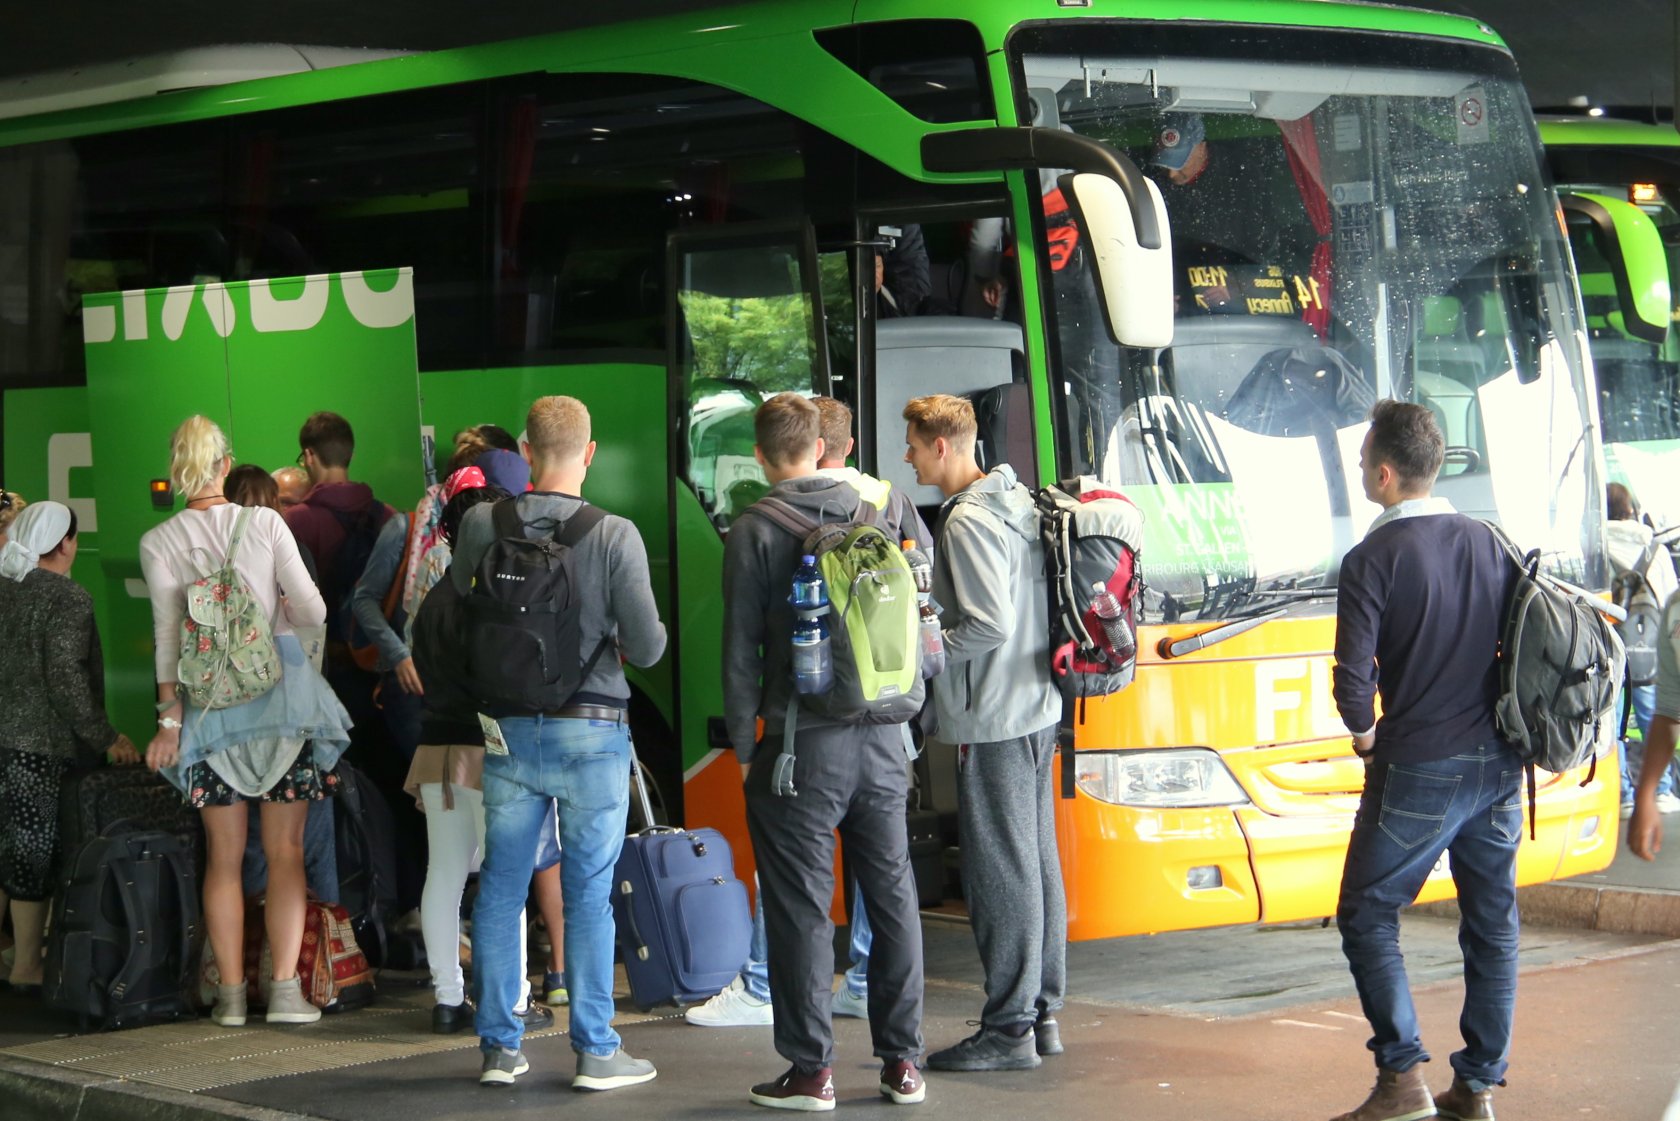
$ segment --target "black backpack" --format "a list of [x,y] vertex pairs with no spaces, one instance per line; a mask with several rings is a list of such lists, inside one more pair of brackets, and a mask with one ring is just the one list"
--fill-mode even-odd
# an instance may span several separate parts
[[196,969],[194,946],[200,915],[192,850],[186,842],[171,833],[142,830],[127,821],[116,823],[81,845],[69,859],[53,904],[45,970],[44,999],[49,1006],[76,1014],[84,1031],[90,1024],[108,1030],[194,1017],[190,988]]
[[374,501],[360,511],[349,512],[328,508],[344,532],[344,536],[327,571],[321,573],[321,592],[329,611],[327,636],[329,640],[348,643],[357,632],[352,611],[352,595],[370,559],[381,530],[390,513],[382,503]]
[[392,966],[389,929],[397,907],[397,861],[394,818],[389,804],[363,773],[341,758],[337,768],[339,780],[335,793],[338,800],[334,815],[335,853],[339,878],[339,902],[348,913],[357,942],[374,967]]
[[566,705],[610,643],[605,634],[586,662],[581,658],[580,613],[585,590],[579,587],[575,571],[575,546],[607,516],[600,508],[585,504],[547,539],[529,539],[513,498],[492,505],[494,540],[476,567],[470,592],[461,601],[461,642],[464,684],[487,716],[521,715],[556,711]]

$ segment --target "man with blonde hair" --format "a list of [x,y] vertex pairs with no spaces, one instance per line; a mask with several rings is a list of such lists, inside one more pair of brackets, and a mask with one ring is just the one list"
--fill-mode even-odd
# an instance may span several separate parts
[[474,953],[480,997],[476,1022],[484,1055],[480,1082],[506,1085],[530,1068],[521,1050],[523,1026],[514,1013],[526,968],[519,951],[519,926],[549,799],[556,799],[561,845],[571,1043],[578,1056],[573,1089],[608,1090],[650,1081],[657,1073],[652,1063],[629,1056],[612,1026],[614,927],[610,904],[613,871],[626,833],[630,755],[627,710],[631,694],[620,661],[643,667],[657,663],[667,645],[650,584],[645,546],[631,521],[593,509],[579,494],[596,454],[587,408],[575,398],[550,395],[532,404],[521,451],[532,466],[533,489],[511,499],[477,505],[461,521],[450,577],[463,598],[496,575],[480,568],[514,543],[552,538],[570,553],[574,588],[589,590],[576,600],[581,684],[561,706],[531,715],[531,706],[487,714],[496,717],[507,754],[487,753],[482,781],[487,841],[474,917]]
[[977,1033],[928,1057],[932,1069],[971,1071],[1028,1069],[1062,1050],[1055,1014],[1065,997],[1066,911],[1056,844],[1050,771],[1062,705],[1050,674],[1047,593],[1035,502],[1007,463],[983,473],[975,459],[976,420],[970,401],[949,394],[911,399],[902,414],[907,422],[905,457],[920,484],[937,486],[946,498],[934,562],[933,599],[941,606],[947,669],[931,683],[940,739],[957,745],[961,876],[985,974],[986,1001]]
[[755,454],[773,488],[730,526],[724,556],[724,708],[729,737],[743,766],[748,824],[758,865],[766,930],[776,1050],[792,1064],[780,1078],[751,1087],[750,1101],[771,1108],[823,1111],[834,1109],[831,991],[833,980],[831,903],[835,830],[868,905],[874,931],[867,1005],[875,1054],[884,1061],[878,1089],[897,1104],[920,1102],[926,1094],[919,1070],[923,989],[921,928],[909,862],[906,814],[908,783],[901,727],[844,723],[798,708],[791,756],[782,751],[794,693],[791,652],[794,617],[788,593],[803,550],[803,536],[791,531],[789,519],[815,523],[879,522],[879,512],[849,483],[817,470],[826,450],[818,406],[795,393],[782,393],[761,405],[755,417]]

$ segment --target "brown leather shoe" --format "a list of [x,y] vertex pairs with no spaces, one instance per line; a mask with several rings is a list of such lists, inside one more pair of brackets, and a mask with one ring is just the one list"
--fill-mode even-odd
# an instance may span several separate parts
[[1491,1101],[1492,1088],[1474,1092],[1462,1079],[1455,1077],[1449,1089],[1436,1096],[1434,1100],[1439,1117],[1452,1121],[1494,1121],[1494,1113]]
[[750,1100],[755,1104],[772,1108],[802,1111],[829,1111],[836,1108],[831,1069],[826,1067],[809,1074],[803,1074],[795,1067],[790,1067],[786,1073],[775,1081],[754,1085],[750,1091]]
[[1421,1063],[1401,1073],[1381,1068],[1373,1091],[1361,1106],[1350,1112],[1338,1116],[1332,1121],[1420,1121],[1437,1115],[1436,1106],[1425,1081]]

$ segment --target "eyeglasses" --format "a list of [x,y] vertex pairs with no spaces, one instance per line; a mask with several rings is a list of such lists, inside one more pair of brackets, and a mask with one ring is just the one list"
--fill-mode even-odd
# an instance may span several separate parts
[[300,468],[304,468],[306,466],[305,461],[307,454],[307,448],[299,452],[295,460],[295,464]]

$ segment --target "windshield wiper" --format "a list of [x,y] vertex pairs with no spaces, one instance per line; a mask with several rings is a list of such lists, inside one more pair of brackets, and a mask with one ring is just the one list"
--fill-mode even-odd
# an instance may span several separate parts
[[[1238,636],[1263,624],[1286,615],[1290,609],[1288,605],[1268,608],[1258,613],[1231,620],[1194,635],[1174,640],[1164,637],[1157,646],[1158,655],[1165,660],[1176,659]],[[1249,590],[1242,596],[1249,604],[1265,600],[1286,599],[1296,601],[1305,601],[1334,597],[1337,593],[1336,588],[1286,588]]]

